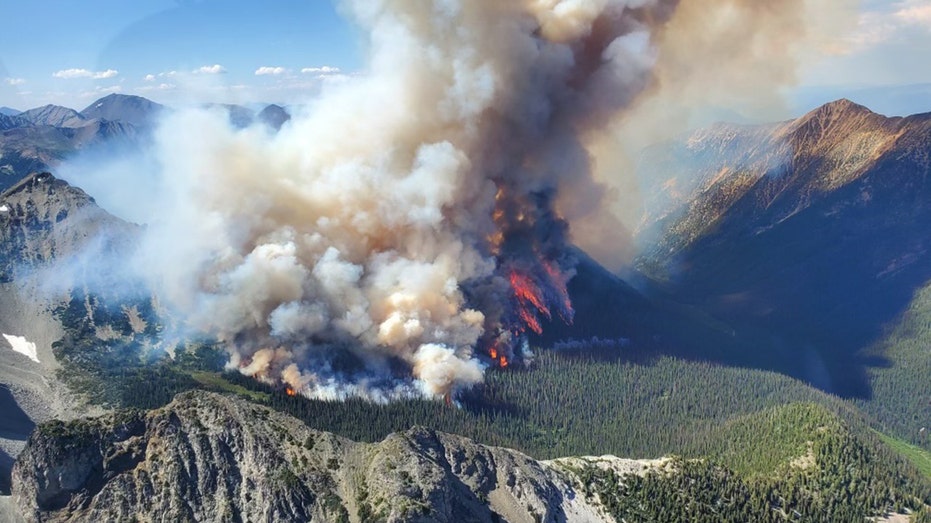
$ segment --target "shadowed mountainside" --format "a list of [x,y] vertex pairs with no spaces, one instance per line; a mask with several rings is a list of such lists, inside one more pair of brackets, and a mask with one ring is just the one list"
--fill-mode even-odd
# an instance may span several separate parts
[[847,396],[870,397],[866,367],[886,364],[880,356],[860,357],[859,352],[882,333],[883,326],[903,313],[917,289],[931,279],[931,233],[925,224],[931,223],[931,114],[889,119],[843,99],[827,105],[791,122],[757,127],[722,125],[694,133],[684,141],[658,146],[645,154],[641,170],[657,192],[639,232],[641,239],[660,238],[642,255],[638,266],[661,283],[666,296],[702,310],[734,327],[741,351],[727,356],[727,362],[781,371],[806,380],[827,391]]

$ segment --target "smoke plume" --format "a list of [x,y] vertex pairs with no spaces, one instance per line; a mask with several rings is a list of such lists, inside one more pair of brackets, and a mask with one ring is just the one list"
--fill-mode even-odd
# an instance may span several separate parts
[[[540,329],[544,317],[571,322],[574,313],[565,288],[573,274],[570,224],[585,224],[584,231],[617,232],[623,226],[590,226],[610,203],[611,192],[594,175],[593,144],[645,93],[655,88],[663,50],[677,30],[677,9],[695,10],[713,1],[638,0],[352,0],[346,10],[370,36],[371,54],[366,72],[331,86],[276,134],[264,128],[231,129],[224,114],[203,110],[180,111],[166,117],[156,138],[161,180],[159,214],[150,224],[137,262],[166,306],[192,329],[214,336],[229,348],[231,366],[262,379],[281,382],[307,396],[331,398],[358,395],[382,399],[404,396],[442,396],[481,381],[484,368],[520,359],[523,335]],[[624,234],[609,246],[608,251],[624,251]],[[793,6],[759,1],[776,13]]]

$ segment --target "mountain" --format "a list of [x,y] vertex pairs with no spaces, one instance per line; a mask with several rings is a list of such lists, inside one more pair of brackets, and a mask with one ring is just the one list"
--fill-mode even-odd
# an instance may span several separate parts
[[219,109],[227,113],[230,124],[238,128],[244,128],[249,126],[254,122],[256,115],[255,111],[244,106],[233,104],[225,104],[209,103],[202,106],[209,109]]
[[0,107],[0,115],[9,116],[14,116],[19,115],[22,111],[17,110],[9,107],[3,106],[4,107]]
[[[0,495],[9,492],[9,476],[13,459],[22,449],[35,424],[50,419],[68,419],[98,411],[75,396],[59,378],[60,366],[51,347],[65,334],[61,324],[53,310],[66,302],[71,289],[62,288],[55,292],[55,285],[66,283],[68,271],[64,264],[55,266],[55,260],[80,254],[100,253],[87,248],[110,233],[112,238],[125,237],[127,227],[97,207],[89,196],[46,173],[28,176],[0,195],[0,276],[0,352],[0,409],[4,414],[0,419]],[[93,265],[103,268],[98,260]]]
[[164,106],[142,97],[122,94],[111,94],[94,102],[80,112],[81,116],[89,120],[98,119],[129,124],[138,128],[151,127],[160,113],[165,110]]
[[46,125],[54,127],[79,127],[84,124],[87,119],[75,110],[66,107],[49,104],[44,106],[28,110],[17,115],[35,125]]
[[282,107],[274,104],[270,104],[260,111],[256,117],[257,120],[263,123],[276,131],[280,129],[285,123],[291,119],[291,115]]
[[[49,170],[79,151],[104,147],[129,149],[139,146],[144,138],[132,125],[101,120],[92,120],[79,127],[54,127],[46,125],[23,125],[19,122],[9,129],[0,129],[0,192],[16,183],[29,173]],[[0,117],[0,127],[2,127],[4,117]]]
[[904,312],[916,291],[931,278],[931,232],[925,225],[931,218],[931,114],[890,119],[846,100],[839,100],[792,121],[766,126],[719,125],[646,152],[641,167],[648,193],[656,191],[638,233],[643,244],[651,243],[638,262],[641,269],[660,282],[668,298],[701,310],[736,329],[735,336],[746,350],[729,356],[728,363],[770,368],[796,376],[840,395],[870,398],[869,369],[890,364],[879,355],[861,352],[883,333],[884,326]]
[[857,85],[814,86],[797,88],[789,94],[789,103],[794,113],[798,114],[820,105],[826,101],[846,97],[877,112],[888,115],[902,116],[931,111],[931,83],[918,83],[920,84],[872,86],[868,87]]
[[[33,175],[0,196],[0,268],[10,281],[0,284],[0,331],[36,342],[40,365],[0,343],[0,392],[0,438],[0,494],[11,486],[26,520],[143,519],[287,519],[421,521],[447,520],[532,521],[534,516],[587,520],[781,521],[786,514],[809,521],[857,521],[912,512],[916,522],[928,519],[931,446],[922,428],[931,414],[931,340],[931,287],[924,272],[927,213],[928,117],[887,118],[842,100],[793,121],[761,126],[719,125],[646,151],[640,168],[653,191],[639,239],[658,238],[638,261],[645,276],[617,277],[579,251],[565,253],[578,261],[569,290],[577,315],[570,325],[555,319],[531,343],[527,361],[486,369],[484,384],[444,402],[411,399],[390,403],[315,401],[287,394],[281,386],[223,370],[224,348],[205,339],[160,344],[160,333],[175,332],[149,291],[103,296],[112,285],[82,286],[80,278],[105,278],[119,273],[123,253],[139,229],[107,215],[87,194],[46,174]],[[113,413],[91,420],[42,423],[51,417],[67,418],[81,409],[40,412],[34,405],[57,400],[63,383],[93,404],[154,410]],[[27,147],[30,138],[75,140],[80,130],[31,125],[43,135],[12,129]],[[659,459],[645,462],[606,458],[563,458],[606,454]],[[65,296],[48,297],[47,285],[64,281]],[[12,481],[1,473],[19,455]],[[0,520],[11,500],[0,495]]]
[[[120,521],[132,518],[201,521],[308,521],[496,521],[601,521],[598,508],[576,493],[570,476],[519,453],[499,448],[482,446],[464,438],[420,428],[393,435],[376,444],[360,444],[309,428],[295,419],[239,399],[203,392],[181,394],[167,407],[147,413],[124,413],[70,424],[54,423],[41,426],[33,435],[14,468],[14,498],[28,521],[100,520]],[[44,470],[57,471],[51,477]]]

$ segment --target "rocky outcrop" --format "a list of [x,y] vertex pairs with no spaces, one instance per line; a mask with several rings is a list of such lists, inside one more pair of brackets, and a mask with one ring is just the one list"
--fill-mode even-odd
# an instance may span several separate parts
[[481,445],[460,437],[417,427],[374,444],[358,443],[310,428],[294,418],[238,398],[195,390],[178,396],[169,406],[148,413],[126,412],[71,423],[53,422],[38,426],[13,469],[13,496],[26,521],[280,521],[436,521],[441,522],[490,521],[602,521],[608,519],[578,492],[568,469],[543,464],[515,451]]

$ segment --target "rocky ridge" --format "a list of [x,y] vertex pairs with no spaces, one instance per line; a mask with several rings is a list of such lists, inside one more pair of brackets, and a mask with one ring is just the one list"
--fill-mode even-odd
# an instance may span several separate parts
[[516,451],[477,444],[465,438],[417,427],[372,444],[358,443],[310,428],[291,417],[235,397],[194,390],[178,396],[169,406],[146,413],[124,412],[72,423],[51,422],[38,426],[13,469],[14,500],[27,521],[120,521],[134,518],[151,521],[427,521],[447,522],[481,521],[610,521],[594,501],[583,498],[568,467],[538,462]]

